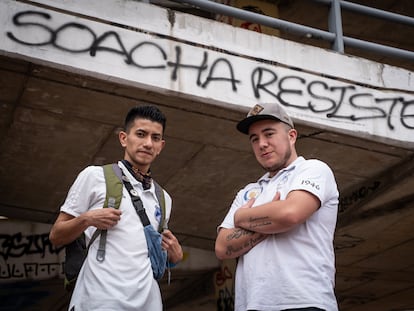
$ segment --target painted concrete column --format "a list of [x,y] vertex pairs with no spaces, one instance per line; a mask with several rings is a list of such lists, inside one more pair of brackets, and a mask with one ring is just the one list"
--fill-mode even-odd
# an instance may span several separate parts
[[217,311],[233,311],[234,309],[235,288],[234,288],[236,264],[236,259],[227,259],[222,261],[221,260],[221,265],[220,270],[215,273],[214,277],[215,295],[216,299]]

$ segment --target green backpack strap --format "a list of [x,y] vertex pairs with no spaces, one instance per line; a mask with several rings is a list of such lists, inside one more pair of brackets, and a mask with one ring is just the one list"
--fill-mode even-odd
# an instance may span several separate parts
[[115,162],[114,164],[108,164],[103,166],[106,184],[106,197],[105,199],[104,208],[109,207],[113,208],[118,209],[120,205],[122,197],[122,191],[123,187],[121,170]]
[[[104,207],[108,207],[119,208],[122,197],[123,182],[122,181],[122,172],[119,166],[115,163],[113,164],[108,164],[103,166],[106,182],[107,189],[106,193],[106,197]],[[161,219],[159,225],[158,231],[161,232],[166,227],[165,220],[166,212],[165,201],[165,197],[163,189],[155,180],[153,180],[156,196],[161,208]]]
[[[122,196],[123,184],[121,180],[121,171],[118,165],[114,163],[115,164],[108,164],[103,166],[104,173],[106,185],[106,196],[103,208],[113,208],[118,209],[122,200]],[[105,250],[107,230],[101,230],[100,234],[101,234],[99,245],[96,258],[100,262],[104,261],[105,255]]]
[[161,219],[159,225],[158,231],[161,233],[167,226],[165,222],[165,216],[166,212],[165,203],[165,197],[163,189],[154,179],[153,181],[156,195],[161,208]]

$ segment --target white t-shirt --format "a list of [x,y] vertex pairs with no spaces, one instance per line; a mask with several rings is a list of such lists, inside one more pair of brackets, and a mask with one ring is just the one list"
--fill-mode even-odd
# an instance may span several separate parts
[[287,232],[272,235],[252,248],[249,252],[239,258],[236,271],[235,311],[253,310],[274,311],[292,308],[316,307],[329,311],[337,311],[338,309],[334,292],[335,272],[335,258],[333,246],[334,233],[336,225],[338,205],[338,191],[334,176],[330,168],[324,163],[318,160],[306,160],[302,157],[298,157],[290,166],[282,170],[271,179],[267,173],[255,183],[248,184],[245,188],[239,191],[229,211],[220,227],[227,228],[234,228],[234,212],[252,197],[256,197],[254,206],[270,202],[278,190],[281,194],[281,200],[285,199],[289,192],[295,190],[305,190],[319,198],[321,205],[319,209],[302,224]]
[[[109,310],[113,311],[140,310],[162,311],[162,303],[160,291],[157,281],[153,277],[152,270],[142,223],[135,210],[127,190],[123,186],[123,195],[120,207],[122,213],[121,218],[117,225],[107,231],[105,260],[101,262],[96,261],[96,255],[99,243],[99,236],[90,247],[88,256],[80,272],[71,300],[69,309],[75,306],[74,311]],[[103,168],[99,166],[89,166],[82,171],[74,182],[62,207],[61,211],[76,217],[89,210],[102,208],[105,200],[106,187]],[[154,184],[147,190],[143,190],[141,183],[135,180],[120,161],[118,164],[129,179],[142,200],[151,224],[157,229],[160,218],[160,207],[155,193]],[[164,190],[166,211],[166,216],[167,223],[171,212],[171,198]],[[90,226],[85,232],[87,245],[96,228]]]

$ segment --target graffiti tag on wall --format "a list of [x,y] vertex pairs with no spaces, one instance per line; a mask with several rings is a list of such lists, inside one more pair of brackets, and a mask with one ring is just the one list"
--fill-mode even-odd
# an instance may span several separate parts
[[[190,72],[194,78],[192,82],[196,87],[207,90],[224,89],[234,93],[245,92],[248,88],[250,95],[259,100],[276,100],[288,107],[294,108],[298,113],[302,112],[322,118],[347,122],[358,122],[375,121],[378,125],[392,131],[397,129],[414,130],[414,99],[406,94],[385,93],[334,80],[301,73],[300,75],[274,66],[266,66],[265,62],[254,67],[250,71],[241,73],[236,71],[237,67],[233,58],[204,49],[197,49],[199,55],[194,56],[194,47],[178,43],[172,48],[161,39],[131,41],[131,37],[125,38],[125,32],[112,30],[99,32],[85,22],[65,22],[57,26],[50,13],[42,11],[22,11],[15,14],[12,21],[16,31],[6,31],[7,38],[20,45],[35,47],[51,47],[75,55],[87,55],[92,58],[97,57],[102,54],[111,55],[141,73],[149,71],[168,76],[171,81],[179,80],[184,71]],[[191,63],[187,60],[190,53],[192,61],[198,57],[198,63]],[[72,44],[70,38],[83,38]]]
[[234,282],[235,264],[235,260],[224,260],[219,271],[215,273],[215,286],[217,309],[219,311],[230,311],[234,310]]
[[0,281],[10,280],[39,279],[49,278],[61,275],[63,272],[63,262],[61,254],[64,247],[55,248],[48,239],[48,233],[36,234],[35,233],[25,234],[21,232],[7,234],[4,233],[0,234]]

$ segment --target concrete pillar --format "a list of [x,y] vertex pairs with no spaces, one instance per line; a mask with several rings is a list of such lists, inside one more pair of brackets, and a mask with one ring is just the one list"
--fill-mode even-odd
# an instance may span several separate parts
[[234,284],[235,279],[236,259],[228,259],[221,262],[221,266],[219,271],[215,273],[215,292],[216,304],[217,308],[216,311],[234,311],[234,293],[235,295]]

